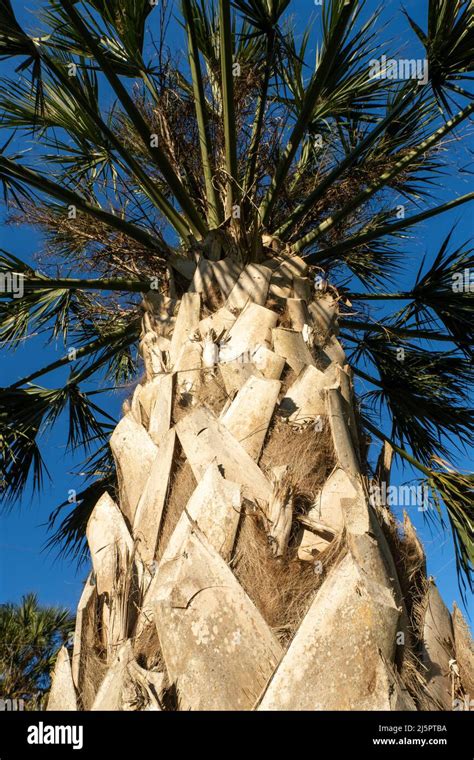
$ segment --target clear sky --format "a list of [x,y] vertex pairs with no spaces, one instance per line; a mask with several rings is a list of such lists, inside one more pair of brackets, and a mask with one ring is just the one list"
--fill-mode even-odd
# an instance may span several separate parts
[[[0,601],[18,601],[22,594],[32,591],[37,592],[42,603],[66,605],[74,611],[88,570],[87,565],[78,569],[70,560],[58,559],[42,550],[49,535],[45,524],[52,509],[66,499],[70,488],[80,490],[82,483],[76,472],[84,458],[82,452],[76,460],[64,452],[65,426],[60,423],[49,435],[46,459],[51,478],[40,495],[25,494],[22,502],[10,514],[0,516]],[[454,243],[460,243],[472,236],[474,207],[466,206],[418,226],[412,233],[412,241],[406,241],[405,252],[408,274],[396,283],[396,290],[405,290],[411,283],[424,254],[431,259],[453,223],[458,222]],[[428,560],[428,570],[435,578],[446,602],[450,607],[454,600],[460,604],[452,542],[449,532],[443,532],[437,523],[433,526],[426,523],[422,514],[413,507],[408,512],[424,543]],[[0,385],[6,386],[38,366],[42,366],[64,354],[63,346],[46,345],[40,338],[32,338],[14,354],[0,351]],[[389,22],[385,34],[393,40],[391,50],[403,53],[403,57],[422,57],[417,41],[402,17],[400,0],[384,0],[381,19]],[[41,238],[34,229],[1,224],[0,230],[0,246],[27,261],[32,261],[34,255],[41,251]],[[468,191],[469,174],[458,174],[447,172],[436,196],[443,201]],[[293,0],[292,8],[301,31],[311,15],[316,19],[320,10],[312,0]],[[35,27],[32,11],[41,3],[28,1],[21,3],[13,1],[13,6],[31,30]],[[427,0],[406,0],[403,5],[423,27]],[[117,392],[102,398],[102,406],[110,413],[118,416],[124,392]],[[395,463],[393,484],[404,483],[413,480],[414,472]],[[459,469],[472,470],[472,456],[453,454],[452,460]],[[453,165],[458,165],[463,153],[455,140],[448,146]],[[54,388],[63,375],[57,373],[48,376],[44,384]],[[373,12],[380,5],[372,0],[367,0],[367,11]],[[180,32],[175,29],[171,36],[182,49]],[[473,599],[468,598],[468,610],[471,617],[474,610]],[[401,517],[401,509],[395,509],[397,516]],[[5,220],[4,210],[0,208],[0,213]],[[3,64],[0,72],[6,71]]]

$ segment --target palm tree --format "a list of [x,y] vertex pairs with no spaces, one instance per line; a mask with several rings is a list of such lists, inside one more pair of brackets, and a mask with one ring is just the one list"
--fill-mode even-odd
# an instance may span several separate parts
[[26,709],[38,709],[50,686],[51,671],[61,645],[65,645],[74,629],[74,619],[67,609],[40,606],[36,594],[26,594],[20,604],[5,603],[0,605],[0,686],[3,700],[24,700]]
[[[429,84],[369,75],[372,60],[389,51],[376,21],[358,0],[327,0],[322,4],[316,65],[309,64],[310,29],[300,36],[291,25],[291,0],[185,0],[174,5],[188,41],[185,59],[166,45],[170,8],[147,0],[45,0],[40,34],[33,38],[21,27],[8,0],[1,0],[0,55],[15,60],[16,76],[2,80],[0,104],[6,136],[0,161],[0,179],[14,219],[38,225],[47,239],[41,272],[4,250],[0,261],[4,283],[0,336],[13,350],[35,331],[66,342],[66,355],[2,390],[1,410],[4,494],[9,505],[20,496],[30,476],[37,488],[43,479],[42,437],[63,412],[69,415],[69,447],[88,450],[86,486],[73,504],[62,504],[51,514],[52,541],[79,559],[89,550],[93,568],[78,607],[72,665],[64,654],[53,683],[54,707],[65,709],[448,709],[468,691],[473,646],[459,610],[449,613],[427,573],[423,549],[407,514],[401,529],[389,509],[388,491],[392,456],[416,469],[432,515],[452,530],[461,588],[472,589],[472,477],[449,464],[451,448],[470,442],[474,424],[468,397],[472,377],[473,295],[464,280],[474,260],[469,242],[456,246],[450,233],[404,292],[395,286],[412,240],[407,233],[425,221],[474,200],[474,192],[436,202],[432,194],[448,158],[441,148],[454,135],[463,135],[474,105],[466,84],[473,69],[473,4],[467,0],[428,0],[426,30],[407,15],[407,27],[426,49]],[[96,394],[126,386],[123,416],[117,425],[96,403]],[[66,366],[71,369],[63,387],[45,388],[38,380]],[[371,439],[383,444],[376,466],[368,452]],[[35,142],[30,157],[21,149],[28,134]]]

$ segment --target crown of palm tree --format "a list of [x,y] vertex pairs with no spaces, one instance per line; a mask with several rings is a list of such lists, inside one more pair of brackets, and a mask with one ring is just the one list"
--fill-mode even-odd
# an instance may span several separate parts
[[36,700],[49,689],[50,675],[58,650],[62,644],[66,643],[74,628],[74,619],[67,609],[40,606],[36,594],[27,594],[22,599],[20,604],[0,604],[0,665],[2,694],[12,699]]
[[[291,0],[183,0],[170,10],[179,14],[188,50],[182,58],[167,48],[168,3],[145,0],[46,0],[41,15],[41,34],[34,38],[21,27],[8,0],[0,0],[0,59],[15,61],[15,76],[1,80],[0,109],[5,136],[0,156],[0,180],[13,217],[37,224],[45,234],[48,257],[45,271],[36,271],[7,251],[0,252],[0,272],[4,278],[20,276],[26,293],[20,299],[0,294],[0,341],[13,351],[32,331],[75,344],[76,360],[63,388],[46,389],[35,381],[57,368],[70,366],[70,354],[3,389],[0,407],[3,483],[8,504],[22,493],[30,475],[39,487],[44,471],[40,437],[65,409],[69,415],[69,445],[92,450],[85,471],[92,479],[55,535],[65,548],[81,555],[85,524],[99,493],[114,482],[113,463],[105,445],[112,422],[95,403],[91,380],[106,377],[112,386],[129,381],[138,370],[135,346],[140,333],[138,297],[172,277],[179,289],[191,278],[197,254],[212,255],[215,246],[244,263],[261,260],[263,239],[277,240],[283,256],[300,255],[339,290],[342,335],[353,348],[353,368],[372,388],[362,402],[366,430],[393,445],[395,452],[415,466],[428,483],[441,515],[447,514],[454,533],[459,573],[472,582],[472,478],[443,465],[450,440],[461,446],[471,441],[474,423],[468,407],[472,352],[474,295],[468,287],[455,292],[452,278],[474,266],[470,243],[453,248],[451,235],[445,239],[429,271],[423,264],[410,291],[387,291],[387,284],[400,274],[409,240],[407,231],[426,220],[473,200],[473,192],[436,203],[432,190],[447,161],[439,146],[466,124],[474,109],[467,83],[473,71],[473,4],[467,0],[429,0],[426,31],[407,15],[408,24],[424,47],[429,69],[429,85],[369,76],[369,61],[385,50],[376,15],[365,17],[364,0],[325,0],[315,63],[309,64],[310,29],[297,37],[291,24]],[[419,209],[401,218],[395,213],[400,200]],[[371,308],[374,301],[384,302],[387,315],[377,320]],[[32,153],[25,152],[28,136],[34,140]],[[353,292],[355,279],[362,283],[363,292]],[[54,526],[64,504],[50,518]],[[406,361],[397,361],[401,347]]]

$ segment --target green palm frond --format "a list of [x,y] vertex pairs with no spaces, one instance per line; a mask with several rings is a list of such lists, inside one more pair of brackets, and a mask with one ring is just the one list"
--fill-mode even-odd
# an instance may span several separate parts
[[[474,292],[471,287],[471,278],[470,273],[474,266],[473,250],[469,241],[459,245],[455,250],[451,250],[451,242],[455,227],[453,227],[444,240],[432,264],[425,270],[425,257],[420,265],[414,286],[409,290],[401,292],[346,293],[350,300],[385,301],[399,300],[410,301],[397,314],[398,329],[401,325],[410,323],[424,332],[427,328],[435,331],[441,323],[448,332],[452,340],[461,350],[471,354],[474,344],[473,324],[474,320]],[[369,277],[363,281],[368,287],[371,281]]]
[[192,8],[193,25],[199,49],[205,60],[208,74],[212,81],[213,76],[217,76],[220,64],[219,51],[219,30],[218,15],[214,0],[207,2],[204,0],[191,0]]
[[445,461],[435,456],[431,457],[434,466],[430,467],[420,462],[412,455],[380,430],[368,416],[364,415],[362,421],[365,428],[380,440],[389,443],[393,450],[399,457],[421,473],[423,477],[423,483],[428,490],[431,502],[428,506],[432,508],[423,514],[429,518],[433,513],[433,506],[443,528],[445,525],[443,505],[447,514],[455,548],[455,556],[458,578],[462,596],[465,602],[466,582],[472,592],[474,588],[474,512],[473,507],[474,475],[456,471]]
[[284,14],[290,4],[291,0],[270,0],[270,3],[265,0],[232,0],[232,5],[241,12],[242,16],[258,31],[265,34],[271,32]]
[[413,86],[413,80],[408,80],[399,87],[388,94],[388,111],[396,111],[396,117],[391,120],[378,143],[372,148],[380,155],[387,156],[398,153],[401,149],[406,150],[417,146],[426,134],[431,125],[435,120],[437,112],[433,98],[427,91],[417,85]]
[[48,520],[49,529],[52,533],[46,544],[47,549],[56,551],[61,556],[69,557],[83,563],[88,557],[88,548],[86,538],[86,526],[94,508],[101,496],[107,491],[114,499],[118,485],[115,464],[108,443],[100,447],[94,454],[89,457],[81,468],[81,475],[91,482],[77,494],[73,503],[67,499],[52,511]]
[[72,361],[81,362],[79,370],[76,365],[75,374],[79,373],[83,375],[87,372],[87,377],[101,370],[109,381],[118,385],[125,382],[129,382],[136,372],[137,368],[137,362],[132,347],[137,341],[140,331],[140,324],[138,320],[130,323],[127,322],[120,327],[114,321],[112,326],[94,325],[90,330],[84,329],[78,330],[76,325],[77,346],[70,350],[62,357],[18,380],[9,387],[11,389],[18,388],[58,369],[70,366]]
[[44,476],[47,472],[40,449],[39,439],[57,420],[64,411],[68,413],[68,426],[67,445],[71,450],[80,447],[88,450],[93,440],[106,438],[112,429],[111,425],[98,420],[96,414],[113,421],[106,413],[94,404],[86,394],[80,390],[76,382],[69,382],[62,388],[49,390],[38,386],[30,386],[26,388],[2,389],[0,396],[0,482],[6,505],[9,505],[22,494],[31,477],[33,488],[37,489],[41,487]]
[[358,209],[392,181],[421,156],[426,153],[438,143],[455,128],[474,113],[474,104],[470,104],[458,113],[414,148],[403,154],[395,163],[391,168],[385,171],[351,199],[345,206],[323,222],[314,230],[302,238],[294,245],[294,249],[298,251],[314,242],[317,238],[326,233]]
[[[81,291],[92,290],[117,291],[123,293],[145,293],[151,289],[151,281],[145,277],[138,279],[112,278],[53,278],[42,274],[9,252],[0,248],[0,273],[6,278],[4,282],[8,283],[8,274],[15,275],[21,275],[21,281],[26,291],[75,290]],[[5,287],[1,295],[11,292]]]
[[[418,328],[411,329],[406,327],[401,327],[392,321],[375,321],[371,319],[367,321],[355,320],[342,316],[339,323],[344,327],[347,327],[356,331],[369,331],[378,334],[385,334],[387,338],[396,340],[399,339],[417,341],[430,341],[453,344],[453,339],[451,335],[434,330],[422,330]],[[361,337],[345,333],[344,337],[354,342],[358,343]]]
[[[31,478],[34,489],[39,489],[47,472],[41,450],[41,439],[63,414],[68,414],[66,450],[88,449],[95,440],[106,440],[113,428],[113,419],[92,401],[93,392],[84,393],[80,386],[98,373],[114,385],[129,381],[137,372],[135,347],[140,331],[140,319],[126,320],[121,326],[115,318],[104,324],[84,321],[80,309],[71,327],[74,349],[69,348],[65,356],[19,380],[8,388],[2,388],[0,398],[1,482],[7,505],[19,497]],[[57,304],[56,291],[45,291],[42,296],[52,294],[50,310],[45,309],[43,301],[32,315],[28,313],[29,304],[23,298],[19,303],[24,305],[23,321],[34,320],[41,323],[49,331],[57,329],[53,318],[57,311],[67,321],[64,303]],[[69,377],[63,387],[50,390],[30,384],[33,380],[55,370],[70,367]]]
[[[399,249],[399,241],[381,240],[369,245],[359,247],[341,256],[341,263],[368,288],[379,286],[383,283],[394,281],[404,257]],[[321,262],[322,266],[327,266],[329,272],[334,264],[334,260],[329,252],[327,260]]]
[[461,585],[465,587],[464,578],[468,582],[471,593],[474,589],[473,583],[474,561],[474,512],[473,508],[474,494],[474,475],[459,473],[444,464],[443,469],[432,470],[427,482],[431,489],[432,497],[439,514],[442,515],[442,504],[446,508],[454,542],[457,572]]
[[[315,264],[325,260],[330,256],[337,258],[343,253],[359,246],[363,246],[390,235],[392,236],[408,229],[413,226],[465,204],[474,200],[474,192],[471,192],[417,214],[406,217],[400,221],[383,224],[369,222],[365,227],[360,229],[353,235],[344,240],[322,250],[310,253],[306,257],[309,263]],[[309,243],[302,239],[291,247],[296,254]]]
[[10,0],[0,0],[0,60],[4,59],[21,58],[21,63],[16,67],[16,72],[30,71],[32,89],[35,94],[36,111],[40,112],[42,103],[42,70],[41,61],[37,44],[42,40],[35,40],[26,33],[16,19]]
[[143,51],[147,20],[152,11],[156,8],[156,4],[151,3],[147,0],[92,0],[91,4],[106,22],[113,27],[124,47],[124,60],[128,60],[138,51],[141,55]]
[[[116,318],[105,324],[95,320],[89,327],[89,315],[95,308],[95,304],[86,294],[80,281],[53,281],[7,252],[0,249],[0,275],[2,279],[2,287],[0,293],[0,342],[5,349],[15,350],[27,337],[39,334],[48,334],[51,341],[61,336],[64,345],[71,333],[76,337],[75,343],[79,359],[84,353],[92,353],[111,344],[113,340],[125,338],[134,341],[140,329],[136,319],[124,320],[121,325]],[[67,363],[67,357],[54,363],[53,369]],[[96,341],[95,348],[85,345],[84,339]],[[127,290],[126,282],[123,286],[115,282],[119,289]],[[90,286],[100,284],[100,280],[94,280]],[[141,290],[146,292],[149,288],[141,284]]]
[[295,223],[309,211],[340,178],[360,161],[367,159],[367,153],[381,135],[387,135],[391,125],[399,123],[401,114],[407,103],[411,103],[411,97],[400,99],[393,108],[389,107],[388,112],[368,134],[345,155],[344,159],[337,164],[324,178],[307,197],[304,202],[297,207],[278,231],[279,235],[286,236],[292,229]]
[[472,98],[472,94],[460,87],[458,82],[469,80],[474,68],[474,62],[472,52],[474,48],[474,7],[471,0],[429,0],[427,31],[423,31],[405,10],[405,14],[412,28],[425,48],[429,66],[429,81],[440,104],[444,106],[449,113],[451,109],[449,94],[453,92]]
[[[161,191],[156,182],[151,181],[147,171],[143,168],[114,130],[112,114],[108,124],[104,121],[99,106],[97,81],[94,73],[89,74],[82,57],[73,77],[69,77],[65,72],[68,59],[54,60],[50,57],[44,56],[52,75],[52,92],[60,91],[66,98],[54,96],[54,107],[53,112],[58,122],[53,125],[65,128],[68,134],[77,135],[76,143],[83,154],[92,153],[93,167],[97,165],[97,156],[94,151],[99,150],[99,157],[103,162],[104,147],[107,155],[107,164],[114,172],[124,168],[117,159],[114,167],[111,153],[113,148],[123,160],[125,167],[131,171],[141,190],[155,204],[184,239],[189,233],[189,229],[181,214],[174,208],[168,197],[169,193]],[[72,157],[73,161],[67,161],[68,177],[69,181],[79,169],[79,178],[84,171],[84,161],[77,164],[77,149]],[[163,151],[157,148],[156,153],[162,157],[165,174],[169,165]],[[76,120],[85,122],[82,131],[74,126]],[[53,148],[58,152],[57,137],[53,142]],[[148,135],[148,148],[152,137],[150,129]],[[63,157],[58,154],[58,160]]]
[[472,351],[474,346],[474,289],[471,285],[470,273],[474,268],[474,249],[466,242],[450,252],[450,244],[454,227],[446,237],[430,267],[423,273],[424,261],[420,268],[416,283],[411,292],[413,301],[405,307],[401,313],[401,318],[408,320],[414,319],[415,323],[421,327],[428,326],[432,327],[436,323],[436,319],[444,325],[458,345],[465,350]]
[[2,675],[2,690],[12,699],[24,699],[30,709],[44,709],[42,699],[49,688],[52,669],[59,649],[63,644],[68,644],[75,625],[74,618],[66,608],[39,605],[37,596],[31,593],[23,596],[19,604],[6,603],[0,604],[0,671]]
[[25,262],[4,249],[0,248],[0,271],[2,274],[13,273],[21,273],[24,277],[31,276],[35,276],[36,273],[34,269]]
[[233,55],[231,9],[230,0],[219,0],[220,59],[221,69],[221,79],[225,150],[227,181],[226,208],[226,216],[231,217],[235,194],[235,183],[238,179],[237,164],[237,136],[235,126],[236,125],[233,76]]
[[[316,71],[309,84],[305,89],[297,112],[297,116],[286,147],[277,166],[271,185],[260,207],[260,214],[263,226],[268,223],[273,208],[303,138],[310,124],[325,117],[324,110],[319,104],[320,98],[324,104],[323,94],[331,77],[338,76],[339,68],[335,63],[342,58],[349,59],[351,66],[354,49],[361,50],[360,36],[356,35],[351,41],[350,36],[362,6],[352,0],[335,0],[324,7],[323,17],[324,40]],[[364,81],[368,80],[366,72]]]
[[[216,0],[190,0],[192,9],[193,25],[199,50],[203,56],[206,66],[206,71],[213,96],[219,108],[221,99],[221,84],[220,79],[221,57],[221,48],[219,10]],[[231,14],[231,32],[226,41],[230,48],[233,60],[258,67],[262,63],[265,47],[262,43],[262,34],[244,17],[239,19],[236,14]]]
[[217,227],[221,221],[219,211],[217,195],[213,181],[213,168],[211,162],[211,147],[207,109],[205,97],[204,85],[199,57],[199,50],[193,15],[193,4],[191,0],[182,0],[182,9],[188,35],[188,45],[190,66],[192,79],[197,122],[199,131],[199,139],[208,207],[208,220],[211,227]]
[[[99,143],[102,136],[96,125],[87,112],[78,108],[77,99],[73,93],[80,93],[82,101],[99,117],[100,113],[98,101],[98,82],[96,73],[80,64],[75,71],[74,77],[70,77],[70,93],[64,89],[59,90],[57,81],[43,81],[43,107],[40,114],[36,114],[34,94],[25,80],[4,79],[0,87],[0,104],[4,126],[13,128],[44,129],[57,127],[65,130],[80,140],[88,140],[91,144]],[[55,64],[55,69],[66,69],[70,59],[61,56],[48,60]]]
[[26,200],[35,197],[30,188],[34,191],[47,194],[63,203],[66,211],[68,206],[74,207],[77,211],[81,212],[130,237],[140,243],[152,249],[161,247],[159,241],[144,228],[126,220],[122,216],[106,211],[97,204],[89,202],[80,194],[50,179],[44,175],[3,156],[0,156],[0,180],[3,184],[5,191],[12,190],[14,194],[21,194]]
[[207,230],[206,226],[196,210],[192,201],[185,189],[180,178],[175,172],[166,154],[161,145],[155,144],[151,131],[145,120],[105,54],[102,51],[99,38],[76,10],[73,3],[69,0],[61,0],[62,5],[72,25],[77,32],[104,73],[124,109],[134,126],[152,160],[163,174],[171,190],[182,208],[183,214],[187,217],[191,231],[198,235],[204,235]]
[[24,31],[16,19],[10,0],[1,0],[0,7],[0,26],[1,30],[0,35],[0,58],[9,58],[17,56],[24,56],[29,61],[27,65],[33,61],[37,55],[36,47],[33,41]]
[[62,336],[64,343],[67,339],[71,319],[77,306],[77,295],[72,291],[61,289],[56,289],[45,291],[33,291],[20,298],[11,298],[7,301],[0,299],[0,341],[3,347],[14,350],[28,337],[40,332],[48,326],[51,331],[52,337]]
[[276,0],[270,3],[260,0],[253,2],[247,2],[247,0],[234,0],[233,5],[243,14],[244,20],[252,26],[248,36],[258,39],[261,34],[265,42],[265,61],[263,67],[263,73],[257,100],[244,181],[244,197],[252,190],[254,184],[259,150],[265,121],[265,115],[270,93],[270,81],[278,62],[283,74],[286,68],[281,63],[281,54],[278,50],[282,43],[286,50],[288,43],[279,26],[280,20],[290,4],[290,0]]
[[[469,445],[474,433],[474,423],[473,410],[469,408],[469,393],[474,377],[474,370],[470,361],[454,353],[429,351],[389,336],[384,333],[372,334],[368,333],[359,340],[352,354],[358,375],[375,386],[375,390],[367,391],[364,398],[379,409],[383,403],[387,408],[393,423],[393,437],[400,446],[409,445],[415,456],[425,463],[435,454],[447,456],[446,442]],[[362,366],[363,359],[376,369],[377,376],[373,377]]]
[[[102,323],[96,322],[89,325],[86,324],[77,329],[78,337],[82,338],[82,344],[87,360],[77,367],[72,375],[74,382],[81,382],[86,378],[88,379],[99,371],[103,373],[105,379],[116,385],[128,382],[136,375],[138,361],[136,347],[141,331],[141,319],[135,316],[128,318],[109,319]],[[81,359],[78,349],[76,358]]]
[[[147,18],[156,6],[146,0],[125,0],[121,2],[104,3],[99,0],[93,0],[89,5],[94,9],[94,13],[84,8],[88,23],[98,38],[101,51],[116,74],[131,78],[138,77],[149,70],[143,60],[143,49]],[[57,54],[61,52],[87,58],[91,68],[95,65],[90,50],[78,30],[70,24],[66,7],[59,0],[55,0],[47,6],[40,9],[40,17],[49,32],[49,45]]]
[[[328,118],[346,118],[348,114],[361,120],[371,121],[377,109],[383,106],[385,93],[378,80],[367,77],[367,61],[378,49],[373,23],[377,15],[377,11],[349,37],[349,29],[353,29],[364,6],[364,2],[354,4],[354,12],[347,30],[341,41],[337,54],[337,65],[330,67],[310,122],[310,132],[314,133],[319,130],[324,120]],[[315,78],[324,62],[325,48],[331,46],[334,20],[323,9],[323,50],[317,55]]]

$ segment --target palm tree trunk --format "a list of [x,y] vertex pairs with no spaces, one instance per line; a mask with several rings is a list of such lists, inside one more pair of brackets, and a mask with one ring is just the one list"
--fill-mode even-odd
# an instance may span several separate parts
[[[285,259],[275,254],[271,260],[241,268],[233,258],[216,261],[200,258],[190,288],[179,301],[151,292],[144,299],[143,333],[140,348],[147,374],[124,407],[124,415],[110,439],[118,474],[118,495],[103,494],[86,528],[94,568],[79,604],[71,669],[61,657],[54,679],[54,708],[58,710],[58,695],[75,693],[81,709],[280,710],[381,710],[452,709],[454,699],[465,694],[457,660],[457,639],[462,640],[462,662],[468,662],[470,642],[457,609],[455,626],[432,581],[426,579],[423,550],[407,517],[402,535],[384,504],[371,504],[365,454],[354,403],[351,372],[339,340],[337,299],[329,292],[315,292],[301,258]],[[390,463],[386,460],[377,477],[388,482]],[[64,710],[75,704],[70,695]]]

